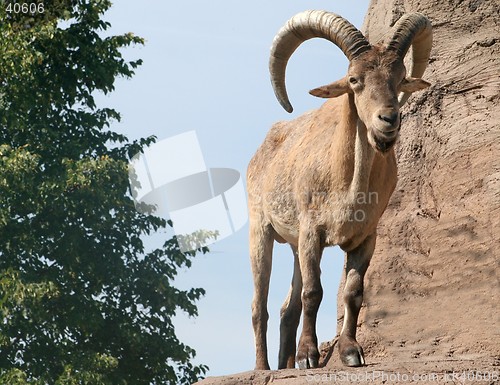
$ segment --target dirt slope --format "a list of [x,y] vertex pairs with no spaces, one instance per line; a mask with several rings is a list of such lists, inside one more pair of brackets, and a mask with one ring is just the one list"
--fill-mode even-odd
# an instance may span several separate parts
[[385,37],[380,35],[403,14],[418,11],[427,15],[434,25],[434,43],[429,67],[423,77],[434,85],[412,97],[404,108],[401,138],[397,147],[399,170],[399,184],[378,228],[379,238],[375,254],[367,276],[365,304],[360,317],[359,340],[365,349],[368,367],[354,369],[341,367],[336,350],[323,369],[303,372],[296,370],[248,373],[204,380],[199,384],[300,384],[324,382],[385,384],[390,383],[491,384],[500,383],[500,67],[500,2],[496,0],[372,0],[364,28],[372,42]]

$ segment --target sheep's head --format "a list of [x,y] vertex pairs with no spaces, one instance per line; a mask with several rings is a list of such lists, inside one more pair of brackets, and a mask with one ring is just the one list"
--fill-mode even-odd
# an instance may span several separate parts
[[[395,142],[399,133],[400,119],[399,107],[404,104],[411,93],[428,87],[430,84],[420,78],[427,65],[432,43],[432,34],[429,20],[421,14],[404,15],[395,26],[392,40],[386,45],[372,46],[359,31],[346,20],[337,15],[322,11],[306,11],[294,16],[280,31],[275,38],[271,52],[270,68],[272,83],[278,100],[289,113],[293,109],[288,99],[285,86],[285,71],[287,62],[293,52],[303,41],[315,37],[328,39],[340,47],[350,61],[347,76],[335,82],[309,91],[312,95],[325,98],[332,98],[348,93],[353,95],[358,116],[367,128],[369,141],[373,147],[385,153]],[[408,50],[413,44],[413,62],[411,77],[406,77],[406,69],[403,60]]]
[[310,91],[312,95],[325,98],[332,98],[347,93],[353,94],[357,112],[360,119],[368,129],[368,138],[373,147],[383,152],[387,151],[395,142],[399,133],[400,119],[398,95],[402,92],[411,93],[428,87],[430,84],[419,78],[405,78],[406,72],[402,59],[394,52],[378,47],[374,47],[351,61],[346,77],[328,85],[320,87]]

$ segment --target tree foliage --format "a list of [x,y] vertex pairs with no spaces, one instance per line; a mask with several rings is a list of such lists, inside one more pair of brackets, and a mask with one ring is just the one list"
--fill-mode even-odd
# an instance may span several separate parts
[[45,15],[8,15],[3,5],[0,13],[0,76],[0,384],[57,384],[150,384],[191,383],[204,374],[207,367],[190,364],[195,352],[177,339],[171,319],[180,309],[192,316],[198,315],[195,303],[204,293],[203,289],[178,290],[172,284],[178,268],[191,265],[190,258],[196,253],[182,254],[174,237],[159,248],[147,251],[142,238],[168,226],[165,220],[137,212],[129,190],[128,165],[131,156],[153,142],[153,137],[133,142],[110,129],[110,123],[121,118],[114,109],[96,107],[95,92],[111,93],[116,77],[131,77],[141,60],[125,62],[119,50],[132,44],[143,44],[143,39],[130,34],[102,38],[103,32],[111,26],[101,18],[112,3],[104,0],[45,1]]

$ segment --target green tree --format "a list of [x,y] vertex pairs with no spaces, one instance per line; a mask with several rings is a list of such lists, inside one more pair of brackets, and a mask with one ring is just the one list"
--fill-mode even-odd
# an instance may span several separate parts
[[178,310],[197,316],[196,302],[204,293],[203,289],[179,290],[171,284],[178,269],[190,265],[195,252],[182,254],[174,237],[159,248],[148,251],[143,242],[144,237],[166,228],[169,224],[163,219],[137,212],[132,201],[128,178],[128,162],[133,155],[153,142],[154,137],[132,142],[109,128],[110,122],[119,120],[120,116],[114,109],[96,107],[93,94],[113,92],[116,77],[131,77],[141,60],[126,62],[119,51],[130,44],[143,44],[143,39],[130,34],[103,38],[103,32],[111,26],[101,16],[112,4],[105,0],[45,1],[44,15],[15,15],[6,11],[5,3],[0,10],[0,164],[0,384],[72,384],[190,384],[206,372],[206,366],[191,364],[195,351],[178,340],[171,320]]

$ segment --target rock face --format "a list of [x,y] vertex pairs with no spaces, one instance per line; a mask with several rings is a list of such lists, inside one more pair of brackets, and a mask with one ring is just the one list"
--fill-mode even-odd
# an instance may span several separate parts
[[372,42],[384,37],[379,34],[406,12],[420,12],[427,15],[433,23],[434,41],[429,67],[423,77],[433,85],[425,91],[414,94],[404,109],[401,137],[397,149],[399,183],[378,227],[379,236],[376,251],[366,278],[366,305],[362,314],[360,338],[372,360],[425,358],[432,359],[500,359],[500,92],[500,2],[487,0],[373,0],[363,27]]
[[[428,16],[433,23],[434,43],[429,66],[423,77],[433,86],[414,95],[403,109],[402,135],[397,146],[399,183],[379,226],[377,248],[365,281],[365,303],[360,316],[359,341],[365,349],[368,367],[353,369],[342,368],[336,350],[324,369],[309,371],[250,372],[228,377],[204,380],[201,384],[296,384],[327,381],[336,383],[331,376],[340,369],[354,375],[378,370],[401,375],[407,373],[404,383],[432,383],[437,381],[416,379],[415,374],[425,376],[431,372],[440,374],[440,383],[500,383],[500,209],[500,3],[495,0],[372,0],[365,22],[364,30],[372,43],[382,39],[390,26],[404,13],[420,12]],[[444,376],[455,371],[494,373],[487,382],[475,377],[464,379],[450,377],[448,382]],[[394,377],[369,381],[374,384],[395,383]]]

